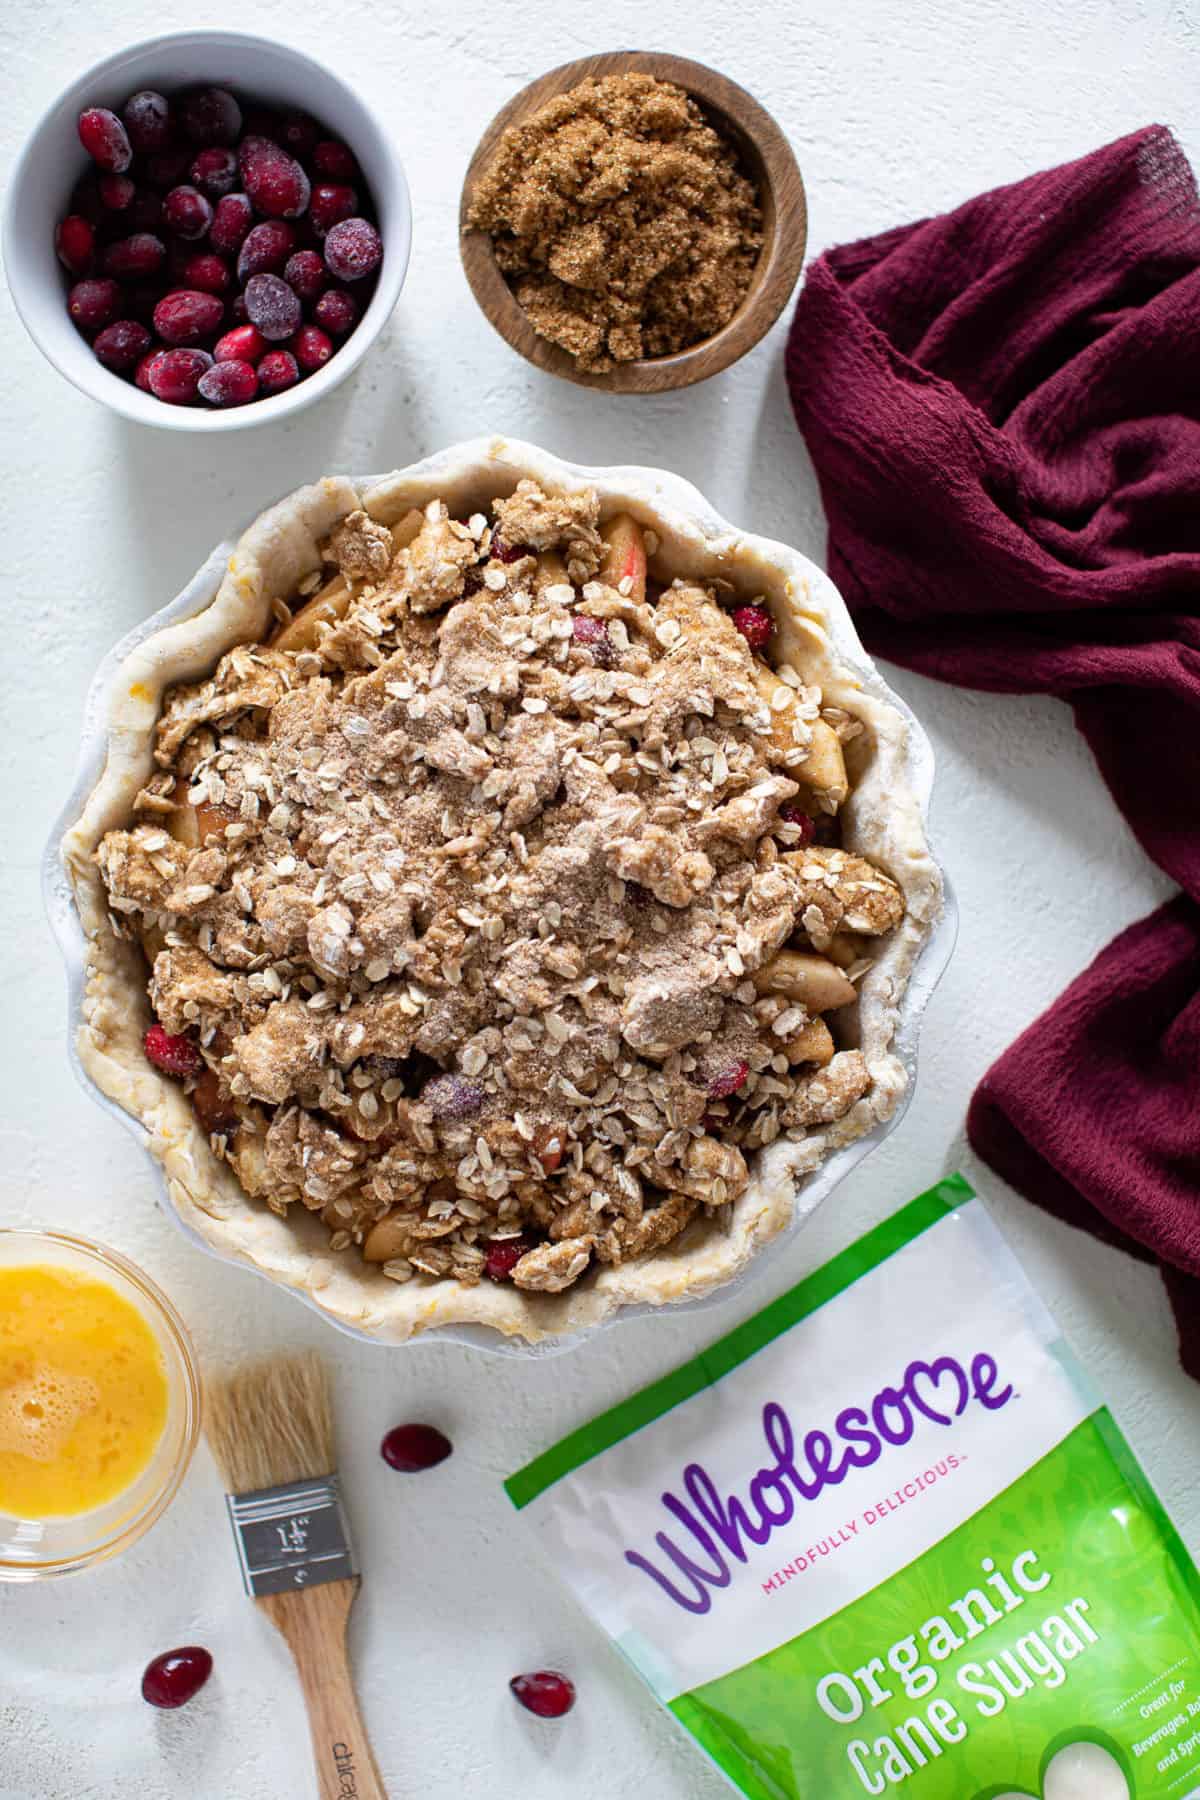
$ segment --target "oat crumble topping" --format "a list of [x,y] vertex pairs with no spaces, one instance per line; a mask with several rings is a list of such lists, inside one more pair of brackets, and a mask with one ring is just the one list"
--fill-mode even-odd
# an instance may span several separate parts
[[871,941],[900,922],[903,897],[885,873],[836,845],[837,812],[849,789],[841,745],[861,727],[788,666],[772,668],[750,649],[714,586],[646,581],[656,542],[626,513],[601,523],[596,494],[553,495],[524,480],[512,496],[463,521],[435,501],[389,528],[356,511],[329,538],[324,580],[275,607],[282,623],[269,643],[233,648],[208,680],[171,689],[156,732],[157,772],[139,797],[132,829],[109,832],[97,853],[117,929],[144,945],[155,1017],[199,1046],[204,1068],[188,1085],[199,1118],[247,1191],[280,1213],[297,1203],[321,1215],[333,1250],[356,1250],[394,1279],[511,1277],[522,1289],[560,1291],[597,1263],[618,1263],[669,1244],[699,1213],[717,1225],[748,1183],[747,1156],[776,1138],[841,1118],[870,1086],[862,1053],[837,1047],[829,1026],[871,960]]

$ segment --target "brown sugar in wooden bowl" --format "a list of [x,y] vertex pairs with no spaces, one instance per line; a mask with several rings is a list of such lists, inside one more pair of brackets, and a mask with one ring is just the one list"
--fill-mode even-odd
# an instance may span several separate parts
[[[460,206],[460,242],[463,265],[473,293],[488,320],[515,350],[536,366],[578,384],[620,393],[655,393],[684,387],[723,371],[755,346],[778,318],[790,297],[802,267],[807,235],[807,205],[801,173],[786,137],[765,109],[736,83],[702,64],[672,55],[647,52],[617,52],[567,62],[522,89],[494,118],[479,143],[465,176]],[[490,234],[467,225],[476,186],[507,128],[525,123],[543,104],[586,80],[633,72],[648,74],[686,90],[738,154],[745,173],[758,189],[763,218],[763,244],[748,290],[732,319],[717,333],[675,354],[624,362],[604,372],[582,372],[572,354],[537,333],[497,263]]]

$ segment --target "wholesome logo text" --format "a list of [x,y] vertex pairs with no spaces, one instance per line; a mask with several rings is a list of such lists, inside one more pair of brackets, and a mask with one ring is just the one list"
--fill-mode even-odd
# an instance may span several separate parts
[[727,1588],[733,1578],[729,1558],[745,1564],[751,1546],[760,1547],[793,1519],[799,1503],[815,1501],[827,1488],[840,1485],[852,1470],[870,1468],[892,1447],[910,1443],[921,1419],[949,1428],[973,1401],[990,1412],[1004,1408],[1013,1397],[1013,1385],[998,1386],[999,1372],[993,1356],[980,1352],[967,1367],[950,1356],[909,1363],[899,1384],[882,1388],[868,1405],[845,1408],[835,1418],[832,1431],[809,1429],[798,1446],[789,1413],[774,1400],[763,1406],[762,1421],[766,1447],[774,1461],[752,1475],[745,1499],[733,1492],[723,1497],[703,1464],[691,1463],[681,1472],[682,1499],[670,1489],[661,1495],[663,1507],[688,1535],[683,1547],[664,1530],[655,1534],[655,1543],[673,1574],[638,1551],[626,1550],[625,1560],[648,1575],[675,1604],[694,1614],[706,1614],[712,1606],[711,1589]]

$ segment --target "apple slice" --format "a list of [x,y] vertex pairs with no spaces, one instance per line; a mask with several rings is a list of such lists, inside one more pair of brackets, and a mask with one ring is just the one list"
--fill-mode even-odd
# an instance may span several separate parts
[[188,799],[189,786],[187,780],[179,776],[172,791],[175,809],[166,820],[167,828],[175,839],[189,849],[199,849],[211,837],[224,831],[225,827],[237,819],[237,811],[229,807],[205,802],[196,807]]
[[324,624],[334,625],[344,616],[353,598],[354,590],[350,583],[339,573],[318,590],[293,617],[270,641],[270,648],[281,651],[298,652],[314,648],[318,640],[319,627]]
[[572,586],[564,558],[556,551],[551,550],[539,552],[536,557],[536,568],[534,574],[534,590],[540,595],[548,586],[557,585]]
[[[629,513],[618,513],[600,528],[605,548],[598,575],[601,581],[623,592],[639,604],[645,602],[646,592],[647,560],[643,528]],[[627,591],[621,588],[624,580],[631,582]]]

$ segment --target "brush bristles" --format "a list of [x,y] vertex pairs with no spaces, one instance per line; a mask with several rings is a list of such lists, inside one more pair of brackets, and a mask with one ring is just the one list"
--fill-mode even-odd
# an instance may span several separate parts
[[335,1467],[332,1409],[326,1372],[320,1358],[312,1351],[293,1356],[272,1358],[205,1382],[205,1429],[228,1492],[237,1495],[331,1473]]

